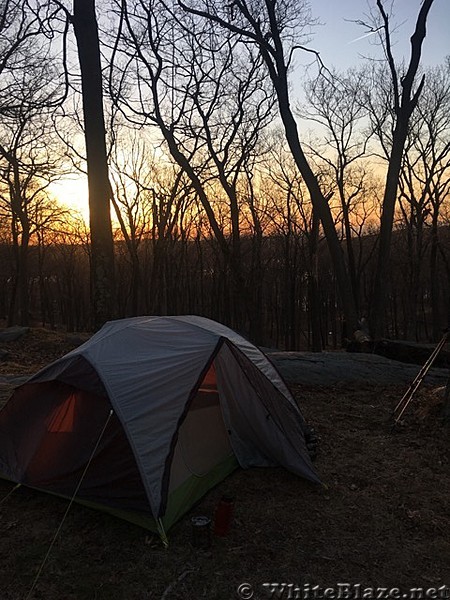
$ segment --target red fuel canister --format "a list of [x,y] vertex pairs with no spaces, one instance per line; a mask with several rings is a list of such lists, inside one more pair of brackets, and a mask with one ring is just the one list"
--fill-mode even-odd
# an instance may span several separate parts
[[229,532],[231,526],[234,508],[234,499],[228,496],[223,496],[219,502],[216,508],[214,522],[214,535],[221,537],[226,536]]

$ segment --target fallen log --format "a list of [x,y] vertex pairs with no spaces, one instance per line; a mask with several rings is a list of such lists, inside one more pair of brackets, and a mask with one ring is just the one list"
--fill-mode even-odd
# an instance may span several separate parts
[[[436,347],[436,344],[423,344],[414,342],[383,339],[373,344],[372,352],[390,359],[410,364],[424,365]],[[440,351],[433,363],[433,367],[438,367],[445,368],[450,366],[450,352],[445,345]]]

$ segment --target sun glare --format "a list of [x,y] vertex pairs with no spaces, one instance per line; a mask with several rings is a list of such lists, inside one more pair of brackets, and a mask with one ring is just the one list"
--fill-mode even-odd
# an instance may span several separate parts
[[80,214],[87,224],[89,221],[88,191],[87,179],[83,177],[75,178],[65,179],[55,182],[49,187],[52,194],[58,201],[61,205],[65,206],[71,210]]

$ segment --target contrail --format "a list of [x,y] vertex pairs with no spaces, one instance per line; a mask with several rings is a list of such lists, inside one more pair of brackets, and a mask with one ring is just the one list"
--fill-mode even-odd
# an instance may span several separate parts
[[378,29],[371,31],[355,39],[348,42],[347,45],[354,43],[360,40],[372,35],[376,33],[379,29]]

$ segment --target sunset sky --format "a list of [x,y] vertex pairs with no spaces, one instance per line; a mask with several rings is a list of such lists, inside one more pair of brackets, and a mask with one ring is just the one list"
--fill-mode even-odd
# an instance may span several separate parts
[[[365,19],[369,12],[369,6],[375,6],[375,0],[368,2],[364,0],[311,0],[312,15],[318,18],[322,25],[318,26],[310,46],[319,52],[324,63],[329,67],[334,66],[338,69],[344,70],[361,63],[363,57],[382,58],[381,48],[375,44],[377,35],[365,36],[365,29],[352,21]],[[428,21],[427,36],[424,43],[422,65],[427,66],[437,65],[444,61],[445,56],[450,55],[450,36],[448,32],[450,23],[450,0],[435,0],[430,12]],[[420,6],[420,0],[396,0],[393,21],[398,27],[392,39],[396,42],[394,50],[396,60],[400,62],[402,58],[409,59],[410,44],[409,40],[412,33]],[[52,191],[61,202],[82,212],[87,220],[88,215],[87,198],[87,181],[83,178],[75,178],[52,185]],[[300,98],[302,94],[302,74],[301,65],[311,61],[311,54],[304,53],[296,56],[296,63],[299,67],[297,80],[294,73],[292,77],[294,95]],[[386,2],[386,7],[390,7],[390,2]]]

